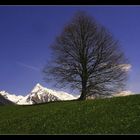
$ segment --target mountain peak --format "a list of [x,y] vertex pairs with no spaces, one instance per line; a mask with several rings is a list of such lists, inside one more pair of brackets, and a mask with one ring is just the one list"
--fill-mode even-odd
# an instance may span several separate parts
[[30,92],[36,92],[41,89],[45,89],[44,88],[40,83],[37,83],[34,87],[32,91]]
[[39,83],[38,84],[37,82],[36,87],[44,87]]

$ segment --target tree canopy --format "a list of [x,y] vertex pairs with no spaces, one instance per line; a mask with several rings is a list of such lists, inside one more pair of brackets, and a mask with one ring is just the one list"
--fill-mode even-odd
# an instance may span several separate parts
[[103,26],[96,22],[94,18],[88,15],[84,12],[77,12],[73,18],[64,28],[60,35],[56,39],[54,43],[50,47],[53,52],[53,59],[50,65],[46,65],[43,70],[45,74],[45,80],[51,80],[59,85],[66,86],[70,87],[74,89],[78,89],[81,94],[80,99],[86,99],[86,97],[97,94],[102,95],[109,95],[121,91],[125,85],[125,81],[127,77],[127,72],[125,68],[127,61],[118,41],[114,39],[113,35]]

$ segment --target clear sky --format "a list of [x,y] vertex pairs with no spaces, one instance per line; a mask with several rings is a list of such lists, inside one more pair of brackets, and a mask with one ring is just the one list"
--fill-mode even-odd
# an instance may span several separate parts
[[48,47],[52,44],[56,37],[62,30],[65,24],[69,22],[77,10],[81,10],[85,11],[96,19],[100,23],[106,27],[113,34],[116,39],[120,41],[122,48],[132,67],[129,73],[129,78],[127,84],[127,89],[137,93],[140,93],[140,35],[140,6],[0,6],[0,90],[5,90],[11,93],[18,95],[20,94],[25,95],[34,87],[37,82],[49,88],[54,88],[48,83],[43,81],[43,75],[41,70],[50,58],[50,51]]

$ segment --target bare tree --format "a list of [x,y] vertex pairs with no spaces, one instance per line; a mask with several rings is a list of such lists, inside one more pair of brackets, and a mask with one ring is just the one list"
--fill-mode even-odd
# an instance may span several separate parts
[[82,93],[79,99],[83,100],[87,97],[91,95],[97,94],[102,95],[106,95],[115,93],[123,88],[127,76],[127,72],[124,68],[126,63],[126,58],[125,60],[124,54],[121,50],[118,41],[114,40],[112,34],[106,29],[95,21],[96,20],[83,12],[78,12],[69,24],[67,24],[62,32],[56,39],[52,46],[50,46],[53,51],[53,59],[51,65],[47,65],[44,69],[45,77],[46,80],[51,80],[55,81],[59,84],[65,86],[69,86],[69,87],[78,89]]

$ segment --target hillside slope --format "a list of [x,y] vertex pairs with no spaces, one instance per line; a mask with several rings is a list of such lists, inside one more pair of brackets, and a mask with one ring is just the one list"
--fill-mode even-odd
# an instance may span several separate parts
[[140,134],[140,95],[132,95],[124,97],[117,97],[105,99],[90,100],[82,101],[68,101],[54,102],[45,104],[30,106],[11,106],[0,106],[0,134]]

